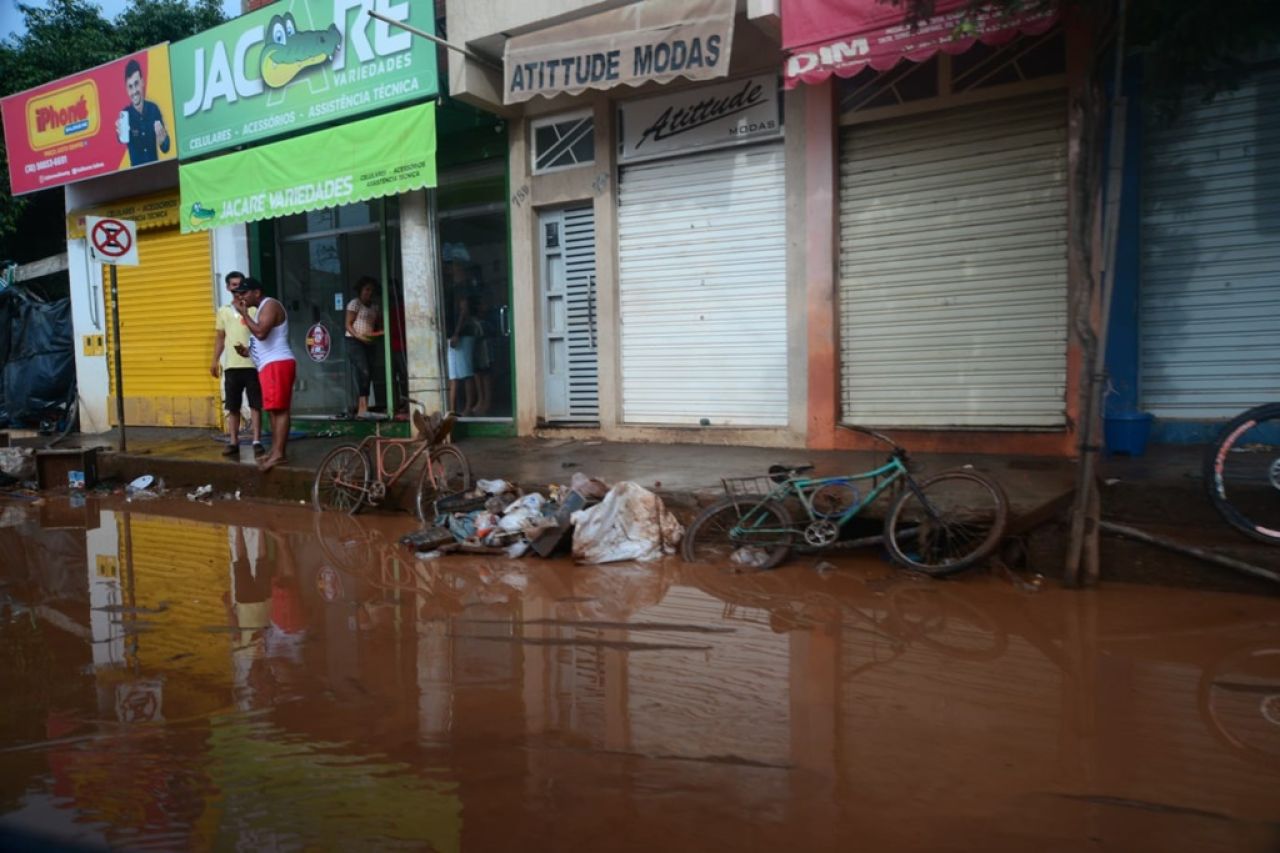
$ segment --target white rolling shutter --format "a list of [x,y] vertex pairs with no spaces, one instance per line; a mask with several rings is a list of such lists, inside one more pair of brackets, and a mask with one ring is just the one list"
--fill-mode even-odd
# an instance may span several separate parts
[[1227,418],[1262,402],[1280,399],[1280,179],[1280,113],[1273,107],[1280,99],[1280,71],[1257,76],[1234,92],[1222,92],[1206,104],[1194,93],[1184,97],[1176,124],[1150,120],[1146,129],[1142,195],[1141,392],[1143,408],[1162,418]]
[[619,240],[623,422],[687,425],[783,426],[787,424],[787,373],[784,155],[781,142],[627,166],[621,172],[619,191]]
[[1066,96],[1052,93],[853,127],[843,131],[840,174],[840,307],[842,412],[845,423],[892,427],[1059,427],[1065,424],[1067,321],[1067,261]]
[[566,280],[568,348],[568,390],[569,420],[598,421],[598,331],[594,213],[591,204],[564,210],[564,249]]

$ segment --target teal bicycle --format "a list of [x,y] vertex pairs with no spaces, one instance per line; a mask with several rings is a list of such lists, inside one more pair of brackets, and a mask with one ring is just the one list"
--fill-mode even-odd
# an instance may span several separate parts
[[[904,567],[938,577],[967,569],[988,557],[1000,544],[1008,519],[1008,501],[999,484],[970,469],[950,470],[917,482],[910,471],[908,452],[888,437],[871,430],[850,427],[890,446],[889,461],[872,470],[848,475],[816,478],[803,476],[815,466],[772,466],[766,476],[722,479],[726,497],[702,510],[689,526],[682,544],[683,559],[692,562],[729,562],[760,569],[772,568],[786,559],[793,549],[809,551],[883,543],[894,560]],[[892,501],[885,517],[883,536],[841,541],[844,527],[884,495]]]

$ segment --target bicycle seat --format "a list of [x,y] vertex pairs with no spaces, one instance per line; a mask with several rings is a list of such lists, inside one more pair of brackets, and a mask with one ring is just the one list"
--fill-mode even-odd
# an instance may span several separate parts
[[813,464],[799,465],[780,465],[776,464],[769,467],[768,472],[771,480],[781,483],[787,479],[813,470],[815,466]]

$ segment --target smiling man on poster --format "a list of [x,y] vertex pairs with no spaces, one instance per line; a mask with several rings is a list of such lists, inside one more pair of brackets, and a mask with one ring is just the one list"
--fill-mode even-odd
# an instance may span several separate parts
[[129,59],[124,72],[125,85],[130,104],[121,111],[117,124],[118,140],[127,146],[131,165],[135,166],[155,162],[158,158],[158,152],[168,153],[170,148],[170,138],[164,123],[163,114],[156,103],[145,99],[145,80],[141,66],[137,59]]

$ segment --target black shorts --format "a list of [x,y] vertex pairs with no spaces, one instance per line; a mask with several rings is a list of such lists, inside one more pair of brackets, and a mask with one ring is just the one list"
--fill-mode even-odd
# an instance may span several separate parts
[[248,407],[253,410],[262,410],[262,392],[257,370],[253,368],[231,368],[224,370],[224,377],[225,411],[230,412],[239,412],[242,408],[242,398],[247,397]]

